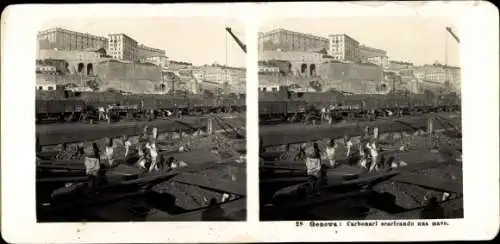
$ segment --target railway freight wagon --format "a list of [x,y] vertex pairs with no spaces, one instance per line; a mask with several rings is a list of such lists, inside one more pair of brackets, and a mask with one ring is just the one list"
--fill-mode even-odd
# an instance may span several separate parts
[[276,121],[286,121],[290,118],[296,116],[301,115],[305,113],[307,108],[307,102],[300,100],[274,100],[276,101],[268,100],[260,100],[259,103],[259,120],[263,122]]
[[138,115],[142,116],[147,112],[153,111],[156,115],[166,114],[167,111],[180,111],[184,114],[188,114],[193,113],[198,114],[203,113],[227,111],[226,107],[232,107],[233,110],[242,111],[245,109],[245,97],[231,95],[220,97],[197,95],[180,95],[174,96],[170,95],[148,94],[134,94],[126,95],[110,92],[76,92],[56,90],[54,91],[37,91],[36,96],[36,116],[37,122],[42,120],[53,119],[64,121],[71,121],[80,119],[83,111],[87,114],[96,114],[99,107],[107,108],[112,104],[112,112],[120,117],[135,117]]
[[80,113],[84,110],[86,105],[83,101],[79,100],[63,100],[56,99],[54,100],[37,100],[35,105],[36,109],[36,122],[50,118],[54,118],[60,120],[68,120],[74,118],[79,117]]

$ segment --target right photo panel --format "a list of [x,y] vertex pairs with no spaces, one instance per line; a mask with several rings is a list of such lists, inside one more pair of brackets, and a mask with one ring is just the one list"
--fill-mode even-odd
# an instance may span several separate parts
[[449,19],[414,17],[361,17],[281,19],[266,22],[261,25],[258,36],[259,95],[260,221],[299,220],[366,220],[463,218],[461,104],[460,32]]

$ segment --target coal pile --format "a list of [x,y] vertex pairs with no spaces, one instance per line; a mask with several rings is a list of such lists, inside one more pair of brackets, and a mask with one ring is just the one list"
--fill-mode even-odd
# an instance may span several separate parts
[[154,186],[151,191],[162,194],[168,194],[175,197],[175,205],[180,208],[190,210],[207,207],[211,202],[219,204],[229,200],[233,200],[239,197],[233,194],[227,193],[224,192],[224,186],[217,185],[217,181],[220,179],[237,184],[246,184],[245,171],[245,167],[239,167],[231,165],[222,165],[193,173],[194,176],[198,176],[207,180],[207,184],[217,186],[221,190],[210,189],[195,185],[188,184],[181,182],[177,182],[175,176],[172,181],[163,182]]
[[[424,188],[419,186],[396,182],[388,181],[375,186],[374,190],[380,193],[388,193],[394,196],[396,204],[406,209],[411,209],[421,207],[429,203],[430,199],[434,198],[440,202],[457,197],[453,194]],[[462,182],[462,167],[460,163],[455,165],[444,165],[439,167],[422,169],[415,170],[411,170],[410,173],[438,179],[455,181],[456,183]]]

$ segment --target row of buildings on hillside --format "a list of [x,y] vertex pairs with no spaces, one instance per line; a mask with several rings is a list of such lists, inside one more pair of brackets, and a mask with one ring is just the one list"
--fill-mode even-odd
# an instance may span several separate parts
[[[108,35],[109,38],[57,28],[46,30],[38,33],[38,47],[36,57],[36,72],[47,77],[51,75],[59,75],[64,77],[53,78],[59,82],[66,80],[80,80],[93,79],[110,80],[126,82],[141,80],[165,85],[166,83],[179,82],[178,86],[169,83],[165,87],[181,87],[197,87],[194,83],[207,84],[207,87],[231,87],[230,91],[244,93],[245,88],[245,69],[218,65],[193,66],[193,63],[171,60],[167,57],[164,50],[153,48],[140,44],[128,35],[121,33]],[[193,88],[193,93],[200,89]],[[175,80],[170,77],[177,77]]]
[[161,49],[150,47],[143,44],[139,44],[137,40],[123,33],[117,33],[109,34],[108,37],[94,35],[87,33],[83,33],[60,28],[52,28],[38,32],[37,37],[39,49],[47,49],[63,51],[83,51],[104,49],[109,56],[118,60],[139,61],[152,57],[165,57],[165,51]]
[[380,65],[384,66],[388,64],[387,51],[359,44],[361,43],[347,34],[333,34],[328,36],[328,38],[309,34],[301,33],[279,28],[265,33],[259,33],[259,41],[258,39],[259,52],[262,57],[264,52],[269,51],[292,52],[316,52],[323,49],[332,59],[342,61],[351,61],[355,62],[366,61],[378,62]]
[[[389,72],[400,76],[404,83],[426,82],[452,86],[460,90],[461,71],[459,67],[444,65],[438,63],[418,66],[408,62],[389,60],[387,51],[377,48],[366,46],[347,34],[334,34],[324,37],[282,29],[277,29],[264,33],[259,33],[258,47],[259,51],[259,72],[267,76],[271,73],[287,73],[295,77],[311,77],[320,76],[328,82],[336,82],[336,79],[341,79],[347,82],[369,81],[380,84],[390,82],[384,74]],[[377,71],[368,64],[373,64],[380,67]],[[286,63],[276,64],[276,61],[286,61]],[[325,70],[325,66],[330,67]]]

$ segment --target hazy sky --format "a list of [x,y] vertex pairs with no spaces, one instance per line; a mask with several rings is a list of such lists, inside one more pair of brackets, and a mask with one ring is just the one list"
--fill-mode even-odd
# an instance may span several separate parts
[[244,53],[226,31],[225,26],[231,27],[234,33],[245,43],[244,25],[236,20],[227,18],[215,17],[146,17],[142,18],[118,18],[96,19],[54,19],[43,24],[42,29],[55,27],[59,27],[79,32],[83,32],[101,36],[106,36],[112,33],[124,33],[130,36],[140,43],[150,47],[164,49],[168,57],[172,60],[190,62],[196,65],[217,63],[222,64],[227,64],[231,66],[245,67],[246,59]]
[[[401,61],[408,61],[418,64],[430,64],[437,60],[445,65],[447,56],[447,64],[459,66],[459,45],[445,30],[446,26],[451,26],[460,39],[460,33],[457,33],[456,27],[444,19],[434,18],[408,17],[363,17],[347,18],[343,18],[318,18],[273,20],[262,24],[260,31],[265,32],[277,28],[282,28],[326,37],[331,34],[345,33],[365,45],[386,50],[390,59]],[[446,56],[446,44],[449,48]]]

